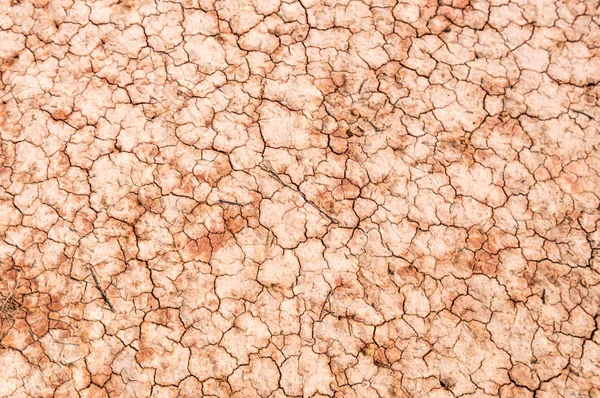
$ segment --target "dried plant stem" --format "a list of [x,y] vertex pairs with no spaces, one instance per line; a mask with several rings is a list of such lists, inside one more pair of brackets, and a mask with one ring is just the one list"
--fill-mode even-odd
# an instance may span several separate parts
[[309,204],[313,207],[321,214],[335,224],[339,224],[339,221],[337,220],[316,204],[311,200],[307,198],[305,194],[296,186],[285,183],[268,162],[264,162],[258,166],[264,171],[268,173],[278,181],[282,185],[291,189],[295,191],[302,197],[305,202]]
[[8,301],[12,299],[12,297],[14,294],[19,285],[19,282],[20,272],[18,272],[16,279],[14,288],[12,290],[8,296],[5,299],[0,309],[0,313],[3,313],[6,305],[8,302]]
[[89,266],[92,277],[95,283],[96,287],[100,293],[104,301],[109,307],[112,312],[116,312],[114,307],[107,295],[105,291],[101,287],[97,277],[92,266],[91,265]]

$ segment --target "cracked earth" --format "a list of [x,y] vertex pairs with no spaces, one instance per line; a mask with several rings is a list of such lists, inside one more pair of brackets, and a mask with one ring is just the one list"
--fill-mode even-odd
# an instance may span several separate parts
[[280,0],[0,0],[0,397],[600,397],[600,109],[600,15],[597,1],[563,0]]

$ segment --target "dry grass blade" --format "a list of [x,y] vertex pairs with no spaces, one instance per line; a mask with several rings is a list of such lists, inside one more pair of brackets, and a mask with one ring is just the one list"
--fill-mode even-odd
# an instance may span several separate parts
[[303,199],[307,203],[317,210],[321,214],[329,220],[335,224],[339,224],[339,221],[334,218],[319,206],[307,197],[297,186],[288,184],[282,180],[270,163],[264,160],[258,167],[269,174],[274,178],[282,185],[286,187],[291,189],[299,194]]
[[7,303],[12,310],[13,310],[17,307],[15,306],[20,306],[18,302],[12,297],[19,286],[20,271],[19,271],[16,278],[15,282],[15,286],[3,302],[1,307],[0,308],[0,313],[6,313],[4,309],[7,309]]
[[114,307],[107,295],[100,285],[99,281],[94,271],[93,266],[89,265],[89,268],[96,287],[97,289],[100,293],[104,301],[109,307],[112,312],[116,312]]

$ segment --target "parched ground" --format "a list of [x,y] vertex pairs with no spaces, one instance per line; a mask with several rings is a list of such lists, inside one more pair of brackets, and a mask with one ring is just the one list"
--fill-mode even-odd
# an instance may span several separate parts
[[7,397],[600,397],[600,14],[598,1],[510,0],[0,0],[0,396]]

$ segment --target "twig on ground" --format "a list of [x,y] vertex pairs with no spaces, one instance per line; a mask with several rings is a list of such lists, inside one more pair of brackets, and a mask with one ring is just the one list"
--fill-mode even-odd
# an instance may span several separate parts
[[54,318],[49,316],[48,319],[54,321],[58,323],[62,323],[66,325],[71,326],[68,323],[59,319]]
[[337,220],[316,204],[311,200],[307,198],[305,194],[296,186],[285,183],[269,163],[265,161],[258,166],[263,170],[268,173],[277,180],[280,184],[293,190],[297,192],[303,199],[307,203],[311,205],[320,213],[325,217],[335,224],[339,224],[339,221]]
[[92,265],[90,263],[89,267],[92,277],[95,283],[97,289],[100,293],[104,301],[109,307],[112,312],[116,312],[114,307],[107,295],[105,291],[102,289],[95,273]]
[[0,97],[0,101],[3,101],[4,97],[5,97],[11,93],[14,88],[14,86],[13,86],[1,96]]
[[325,309],[325,307],[328,303],[330,297],[333,291],[334,290],[330,289],[325,299],[322,307],[320,313],[319,317],[319,321],[322,321],[324,315]]
[[218,199],[218,203],[225,204],[233,205],[241,207],[245,206],[252,203],[252,202],[247,203],[243,204],[231,201],[225,200],[220,199],[219,201]]

